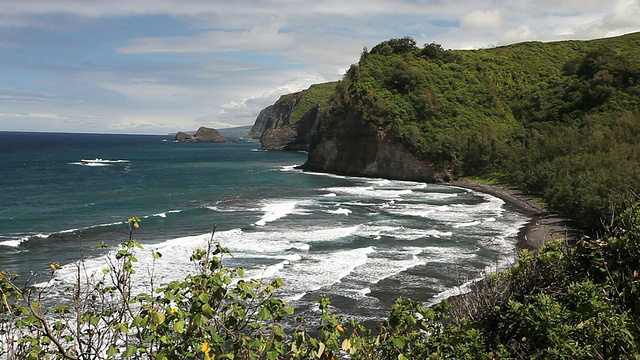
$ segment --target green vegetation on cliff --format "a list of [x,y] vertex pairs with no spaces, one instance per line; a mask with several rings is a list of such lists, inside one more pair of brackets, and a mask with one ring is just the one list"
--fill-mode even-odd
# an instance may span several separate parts
[[312,85],[310,88],[302,91],[297,101],[290,114],[290,124],[294,124],[302,119],[305,113],[306,113],[314,107],[324,104],[330,99],[335,90],[337,82],[327,82],[329,83],[324,83]]
[[412,38],[391,39],[364,51],[358,64],[352,65],[337,89],[331,108],[325,113],[323,126],[339,126],[340,118],[347,111],[354,110],[381,133],[394,136],[416,155],[457,176],[497,173],[505,182],[542,197],[553,209],[568,215],[585,227],[598,228],[603,217],[608,219],[624,210],[634,198],[640,181],[640,33],[636,33],[620,37],[587,41],[567,41],[551,43],[531,42],[480,50],[445,50],[435,42],[419,48]]

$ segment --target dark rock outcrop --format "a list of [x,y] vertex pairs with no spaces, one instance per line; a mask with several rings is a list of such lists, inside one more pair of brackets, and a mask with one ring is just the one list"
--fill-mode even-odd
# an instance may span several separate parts
[[453,180],[450,172],[445,169],[437,169],[429,162],[419,159],[404,147],[400,140],[382,130],[378,130],[363,121],[359,114],[354,110],[350,110],[332,126],[327,127],[324,131],[315,138],[309,149],[309,156],[307,162],[302,166],[304,170],[339,174],[343,175],[373,177],[381,177],[390,179],[433,182],[447,182]]
[[226,138],[216,130],[212,128],[200,127],[195,134],[191,135],[183,132],[179,132],[174,136],[174,141],[187,142],[227,142]]
[[319,103],[309,108],[297,122],[291,123],[291,114],[302,98],[305,92],[284,95],[274,104],[261,111],[250,133],[251,137],[261,139],[262,149],[275,150],[300,150],[309,152],[308,161],[301,167],[305,170],[355,176],[378,177],[393,179],[432,182],[448,182],[455,179],[447,169],[437,169],[429,162],[419,159],[410,151],[406,149],[400,139],[365,122],[355,109],[350,109],[330,125],[324,124],[321,131],[321,106],[329,106],[325,103]]
[[263,149],[274,150],[308,150],[311,139],[317,127],[319,109],[324,106],[334,91],[336,82],[313,85],[309,89],[294,93],[281,96],[276,103],[262,110],[258,116],[248,136],[260,140]]
[[268,128],[263,133],[260,139],[263,149],[284,150],[292,150],[307,151],[318,124],[318,104],[304,114],[301,120],[293,124],[286,125],[281,127]]
[[305,151],[308,149],[311,133],[316,121],[318,107],[316,106],[303,115],[302,119],[294,123],[291,120],[291,114],[296,106],[303,92],[299,92],[291,94],[284,95],[274,104],[264,109],[260,112],[250,133],[251,137],[258,138],[262,144],[262,149],[273,150],[300,150]]

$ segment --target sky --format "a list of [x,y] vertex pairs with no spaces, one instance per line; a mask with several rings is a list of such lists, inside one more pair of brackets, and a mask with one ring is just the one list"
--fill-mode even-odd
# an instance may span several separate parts
[[351,64],[357,62],[364,47],[370,48],[385,40],[411,35],[419,45],[435,42],[447,49],[476,49],[533,40],[542,41],[603,38],[640,31],[640,0],[236,0],[0,0],[0,131],[27,131],[161,134],[195,130],[200,126],[223,128],[253,124],[260,110],[275,102],[280,95],[305,89],[315,83],[340,80]]

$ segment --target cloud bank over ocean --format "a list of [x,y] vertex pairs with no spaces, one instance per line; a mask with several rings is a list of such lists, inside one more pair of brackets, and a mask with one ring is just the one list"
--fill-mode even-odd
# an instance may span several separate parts
[[181,1],[153,0],[88,2],[77,0],[46,0],[20,1],[0,0],[0,46],[3,56],[0,60],[3,81],[0,85],[0,130],[76,132],[148,133],[162,134],[204,125],[219,128],[252,124],[259,111],[283,94],[303,89],[315,83],[340,79],[350,64],[357,62],[361,51],[389,38],[411,36],[420,44],[436,41],[446,48],[472,49],[530,40],[588,39],[613,36],[640,30],[640,0],[598,1],[594,0],[568,1],[408,1],[357,0],[351,1],[252,1],[217,3],[200,0]]

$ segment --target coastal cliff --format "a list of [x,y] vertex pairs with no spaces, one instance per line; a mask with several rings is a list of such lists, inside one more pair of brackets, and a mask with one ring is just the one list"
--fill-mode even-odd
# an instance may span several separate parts
[[640,132],[640,68],[637,59],[640,54],[640,32],[617,37],[587,41],[528,42],[481,50],[446,50],[434,42],[420,47],[410,38],[391,39],[363,52],[358,63],[353,65],[323,101],[309,102],[303,111],[304,92],[285,96],[261,114],[255,127],[265,148],[307,150],[310,156],[302,168],[312,171],[430,182],[450,182],[462,177],[491,176],[505,183],[516,184],[522,192],[539,196],[552,210],[568,216],[583,228],[597,228],[623,210],[638,197],[633,189],[639,188],[640,154],[638,136]]
[[450,181],[453,177],[448,171],[436,168],[432,163],[417,158],[414,154],[404,147],[396,136],[383,130],[377,130],[366,123],[356,111],[348,111],[341,120],[339,126],[330,126],[318,136],[314,140],[309,149],[309,156],[307,162],[301,167],[308,171],[326,172],[344,175],[375,177],[382,177],[391,179],[432,182]]
[[249,134],[250,138],[259,139],[262,144],[262,149],[273,150],[299,150],[304,151],[308,150],[309,145],[317,127],[319,109],[326,104],[334,90],[336,82],[313,85],[308,89],[298,92],[281,96],[276,103],[267,107],[260,112]]

